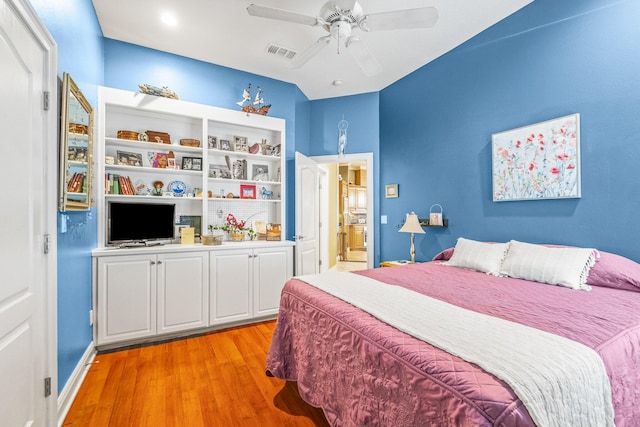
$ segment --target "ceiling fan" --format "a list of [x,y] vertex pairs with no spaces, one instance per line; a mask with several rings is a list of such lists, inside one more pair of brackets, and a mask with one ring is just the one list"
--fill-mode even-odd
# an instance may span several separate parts
[[279,9],[252,4],[248,6],[247,10],[250,15],[260,17],[291,22],[311,26],[320,26],[330,34],[321,37],[314,43],[301,53],[295,56],[291,64],[293,68],[298,68],[303,65],[330,43],[333,38],[337,40],[337,52],[341,54],[341,46],[344,45],[345,49],[350,52],[366,76],[373,76],[382,72],[382,67],[361,39],[351,33],[355,28],[367,32],[406,29],[428,28],[433,27],[438,19],[437,9],[433,7],[426,7],[369,14],[365,14],[357,0],[330,0],[322,6],[318,16],[314,17]]

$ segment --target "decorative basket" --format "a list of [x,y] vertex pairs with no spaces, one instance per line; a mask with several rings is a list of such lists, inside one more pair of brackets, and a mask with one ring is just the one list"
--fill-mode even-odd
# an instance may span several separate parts
[[[443,211],[442,206],[438,204],[435,204],[431,206],[429,216],[429,225],[432,226],[443,226]],[[437,210],[439,207],[439,212],[435,211],[434,213],[434,208]]]
[[70,123],[68,124],[69,132],[79,134],[88,134],[88,126],[83,124],[74,123]]
[[168,133],[164,132],[153,131],[147,130],[146,133],[149,142],[168,144],[172,144],[171,143],[170,135]]
[[201,140],[193,139],[180,139],[180,144],[181,146],[196,147],[200,147],[201,142],[199,141]]
[[143,141],[145,140],[144,137],[141,137],[141,134],[137,132],[133,131],[125,130],[119,130],[117,133],[117,138],[122,139],[130,140]]
[[211,245],[209,246],[221,245],[223,240],[223,235],[203,235],[205,234],[201,235],[201,240],[203,245]]

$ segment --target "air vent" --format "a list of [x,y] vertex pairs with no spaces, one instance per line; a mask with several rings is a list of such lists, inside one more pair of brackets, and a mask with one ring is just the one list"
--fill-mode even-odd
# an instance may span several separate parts
[[297,52],[291,49],[287,48],[271,43],[267,47],[266,52],[271,55],[284,58],[290,60],[292,60],[296,56]]

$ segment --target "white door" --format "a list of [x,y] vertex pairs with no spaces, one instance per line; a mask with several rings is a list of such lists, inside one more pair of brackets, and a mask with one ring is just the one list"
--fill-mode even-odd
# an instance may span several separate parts
[[156,286],[157,276],[156,255],[150,254],[106,257],[99,257],[98,262],[97,328],[98,334],[97,341],[98,345],[145,337],[154,336],[157,330],[156,325]]
[[278,313],[281,294],[282,289],[284,285],[293,275],[292,255],[292,246],[267,248],[254,249],[254,316],[260,316],[273,315]]
[[[55,370],[55,303],[56,293],[55,210],[56,179],[53,167],[56,163],[56,103],[55,72],[52,68],[54,43],[47,37],[42,25],[34,20],[35,15],[28,4],[16,4],[17,0],[0,0],[0,114],[1,148],[5,161],[0,169],[0,181],[10,190],[0,212],[0,402],[1,425],[9,426],[41,426],[54,424],[57,389]],[[43,106],[44,91],[51,91],[51,110],[45,110]],[[52,377],[52,394],[45,399],[45,377]],[[45,253],[46,234],[51,234],[49,253]]]
[[296,151],[295,156],[295,200],[296,246],[296,264],[295,275],[301,275],[314,274],[319,272],[319,168],[316,162]]
[[157,267],[158,271],[157,280],[157,334],[186,330],[208,326],[209,320],[209,252],[182,252],[178,253],[158,254],[157,259]]
[[250,318],[252,315],[253,253],[251,249],[230,249],[230,250],[210,251],[210,325],[231,322]]

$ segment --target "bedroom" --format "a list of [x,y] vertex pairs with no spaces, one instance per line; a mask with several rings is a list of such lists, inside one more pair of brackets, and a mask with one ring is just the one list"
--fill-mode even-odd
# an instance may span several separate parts
[[[408,257],[408,237],[397,234],[396,226],[410,210],[424,215],[434,202],[442,205],[450,227],[416,237],[417,260],[424,261],[451,245],[459,235],[479,240],[505,241],[514,238],[524,241],[592,246],[640,261],[638,245],[640,230],[635,225],[637,198],[640,123],[637,119],[640,103],[637,18],[640,14],[638,2],[593,0],[584,2],[539,0],[430,64],[377,93],[310,101],[292,85],[267,79],[283,117],[288,120],[287,136],[296,140],[295,149],[309,155],[333,154],[334,128],[343,111],[350,114],[349,151],[374,153],[375,187],[378,191],[374,204],[375,216],[388,215],[388,224],[375,223],[375,262]],[[97,84],[129,89],[154,78],[153,64],[161,63],[174,72],[179,69],[201,84],[211,78],[219,82],[207,89],[229,99],[236,96],[235,86],[245,85],[248,74],[103,38],[89,1],[66,2],[71,10],[60,10],[43,1],[31,2],[58,43],[59,69],[69,71],[95,106]],[[581,114],[582,199],[497,203],[491,201],[490,134],[573,113]],[[62,392],[91,341],[91,329],[86,320],[91,307],[90,286],[90,250],[96,245],[96,215],[72,214],[69,219],[70,233],[58,233],[58,389]],[[386,200],[379,189],[390,183],[399,183],[400,198]],[[85,24],[71,32],[65,24],[65,16],[73,16]],[[189,88],[195,98],[200,88],[195,84]],[[80,62],[77,53],[81,50],[85,61]],[[232,94],[221,86],[233,86]],[[146,66],[130,67],[132,62]]]

